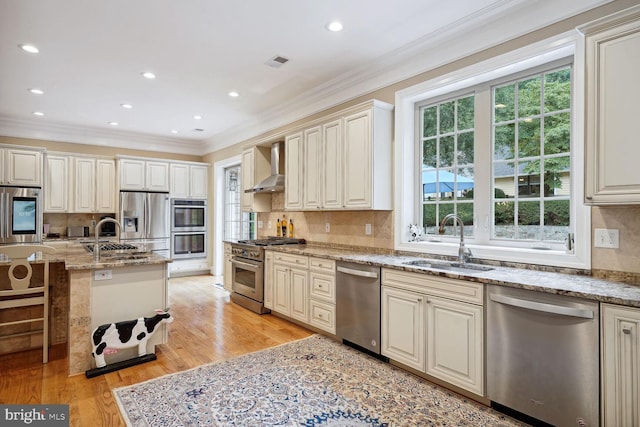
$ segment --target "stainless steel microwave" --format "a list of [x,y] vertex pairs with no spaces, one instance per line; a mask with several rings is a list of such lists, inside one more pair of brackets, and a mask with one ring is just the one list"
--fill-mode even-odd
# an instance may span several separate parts
[[172,232],[205,232],[207,227],[207,201],[196,199],[171,199],[171,228]]

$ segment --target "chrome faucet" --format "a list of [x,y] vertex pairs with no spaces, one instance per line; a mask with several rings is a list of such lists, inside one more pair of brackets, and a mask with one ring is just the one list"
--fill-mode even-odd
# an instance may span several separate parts
[[444,226],[446,222],[450,219],[454,219],[454,226],[456,221],[460,228],[460,244],[458,252],[458,258],[461,263],[469,261],[472,255],[471,250],[465,247],[464,238],[464,226],[463,222],[459,216],[453,213],[445,216],[442,220],[440,224],[439,230],[439,234],[444,234]]
[[96,225],[94,230],[95,236],[94,251],[93,249],[94,256],[94,260],[100,260],[100,254],[99,233],[100,229],[103,223],[112,222],[116,224],[121,231],[122,229],[121,224],[116,220],[112,218],[108,217],[99,221]]

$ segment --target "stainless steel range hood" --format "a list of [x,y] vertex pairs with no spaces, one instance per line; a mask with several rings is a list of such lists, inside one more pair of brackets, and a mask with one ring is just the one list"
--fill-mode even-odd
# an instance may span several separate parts
[[282,159],[281,152],[284,148],[284,142],[277,142],[272,144],[271,149],[271,175],[249,189],[245,190],[245,193],[259,193],[282,192],[284,191],[284,174],[281,173],[281,161]]

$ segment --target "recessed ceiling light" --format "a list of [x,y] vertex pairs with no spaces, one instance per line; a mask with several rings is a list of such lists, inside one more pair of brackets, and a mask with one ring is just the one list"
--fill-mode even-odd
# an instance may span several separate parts
[[194,115],[193,118],[197,120],[201,120],[202,118],[202,116],[200,115]]
[[118,126],[118,122],[110,121],[112,122],[108,122],[109,125],[114,126]]
[[339,22],[338,21],[335,21],[328,23],[326,26],[327,29],[332,32],[338,32],[342,30],[343,29],[343,25]]
[[172,131],[171,129],[171,133],[175,134],[179,133],[178,130],[173,129]]
[[156,77],[156,75],[154,73],[146,71],[148,72],[142,72],[142,76],[148,79],[155,79]]
[[34,88],[29,89],[29,91],[33,94],[42,95],[44,92],[40,89]]
[[133,107],[133,105],[127,103],[123,103],[122,105],[121,103],[121,107],[127,109],[132,109]]
[[20,44],[19,47],[23,50],[29,53],[39,53],[39,49],[35,46],[30,44]]
[[35,111],[34,113],[33,111],[33,115],[40,116],[44,116],[44,113],[39,111]]
[[231,97],[239,97],[239,93],[236,91],[232,91],[227,94]]
[[198,132],[202,132],[205,130],[201,128],[195,128],[194,131]]

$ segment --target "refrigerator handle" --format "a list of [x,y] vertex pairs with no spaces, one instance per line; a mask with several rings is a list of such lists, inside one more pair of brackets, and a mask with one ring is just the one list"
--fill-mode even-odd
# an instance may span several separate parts
[[145,233],[144,237],[145,239],[149,237],[150,231],[150,220],[149,222],[150,214],[150,199],[148,193],[145,198],[144,205],[144,215]]
[[4,191],[0,191],[0,243],[4,242],[5,234],[5,229],[7,226],[6,224],[8,220],[5,216],[6,211],[4,199],[5,199],[5,195]]

